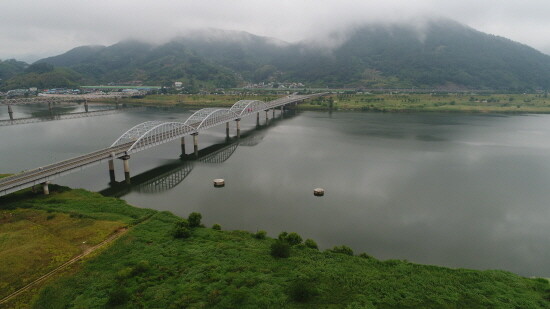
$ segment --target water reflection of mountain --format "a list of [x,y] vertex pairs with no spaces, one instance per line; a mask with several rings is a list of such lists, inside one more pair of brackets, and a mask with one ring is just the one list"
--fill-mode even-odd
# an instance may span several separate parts
[[102,195],[120,197],[134,191],[145,193],[160,193],[171,189],[175,187],[185,179],[191,172],[197,162],[212,164],[221,164],[228,160],[239,146],[253,147],[259,144],[263,139],[269,128],[275,125],[280,121],[294,117],[297,114],[291,111],[285,113],[283,118],[271,119],[267,125],[261,125],[245,133],[241,133],[240,138],[227,138],[224,143],[216,144],[200,150],[197,157],[192,154],[182,156],[179,161],[161,166],[150,170],[130,178],[129,185],[126,181],[114,182],[110,183],[110,187],[100,191]]

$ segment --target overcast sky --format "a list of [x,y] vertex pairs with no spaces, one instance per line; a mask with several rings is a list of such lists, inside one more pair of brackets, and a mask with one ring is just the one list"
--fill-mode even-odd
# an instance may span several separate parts
[[246,31],[254,34],[274,37],[289,42],[307,39],[323,40],[329,32],[341,32],[351,26],[363,23],[383,21],[416,21],[428,16],[438,16],[451,18],[484,32],[503,36],[531,46],[550,55],[550,0],[544,0],[338,0],[193,0],[157,0],[153,1],[135,0],[2,0],[0,4],[0,59],[14,58],[26,61],[33,61],[43,57],[59,54],[79,45],[110,45],[127,38],[133,38],[161,42],[192,29],[215,28]]

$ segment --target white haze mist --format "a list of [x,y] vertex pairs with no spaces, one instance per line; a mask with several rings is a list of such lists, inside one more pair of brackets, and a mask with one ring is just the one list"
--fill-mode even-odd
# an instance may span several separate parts
[[134,0],[97,0],[93,1],[75,0],[1,0],[0,5],[0,59],[14,58],[31,62],[40,58],[59,54],[80,45],[110,45],[122,40],[130,38],[156,43],[162,43],[176,36],[188,34],[192,30],[212,28],[243,31],[288,42],[306,40],[329,46],[337,45],[344,38],[346,30],[352,27],[369,23],[409,22],[421,32],[423,20],[428,17],[443,17],[450,18],[484,32],[502,36],[523,43],[550,54],[550,17],[546,16],[550,9],[550,0],[518,0],[514,1],[478,0],[416,0],[403,1],[399,0],[340,0],[336,1],[320,0],[231,0],[185,0],[181,1],[159,0],[154,1]]

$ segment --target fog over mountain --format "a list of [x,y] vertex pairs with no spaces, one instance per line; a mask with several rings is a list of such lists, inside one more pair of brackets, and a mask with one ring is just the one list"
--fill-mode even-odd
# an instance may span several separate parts
[[450,18],[484,32],[505,37],[528,45],[550,54],[550,21],[546,16],[550,9],[550,2],[541,0],[507,1],[485,0],[417,0],[413,1],[383,0],[366,1],[354,0],[331,1],[327,0],[314,1],[268,0],[264,1],[244,0],[235,1],[197,0],[170,1],[118,0],[79,1],[57,0],[44,1],[24,0],[3,0],[0,19],[0,59],[14,58],[30,62],[49,56],[57,55],[76,46],[89,45],[111,45],[127,39],[135,39],[152,43],[163,43],[195,29],[213,28],[243,31],[295,43],[304,40],[314,41],[320,44],[334,45],[341,36],[335,34],[346,32],[351,28],[368,23],[417,23],[421,29],[423,18],[437,16]]
[[[223,88],[241,86],[249,82],[300,82],[312,87],[422,88],[469,89],[496,89],[510,91],[520,91],[526,89],[548,89],[550,80],[550,57],[530,47],[505,38],[484,33],[450,19],[433,18],[413,23],[402,22],[358,25],[345,31],[329,34],[332,38],[331,44],[308,41],[291,43],[246,32],[210,29],[190,32],[164,43],[153,43],[137,40],[127,40],[108,46],[91,45],[78,47],[60,55],[43,59],[37,62],[65,68],[64,77],[79,76],[78,83],[148,83],[168,85],[178,80],[192,86],[219,87]],[[27,85],[24,78],[16,83],[6,82],[3,88]]]

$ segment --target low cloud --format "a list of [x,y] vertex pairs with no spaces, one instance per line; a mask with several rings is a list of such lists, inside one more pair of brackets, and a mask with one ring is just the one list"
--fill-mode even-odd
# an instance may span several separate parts
[[538,0],[513,1],[479,0],[448,1],[438,0],[400,1],[395,0],[375,1],[348,0],[336,1],[321,0],[313,1],[268,0],[264,1],[246,0],[224,1],[217,0],[169,1],[165,0],[151,1],[105,0],[85,1],[52,0],[46,1],[24,0],[9,0],[1,2],[0,19],[0,59],[15,57],[27,61],[61,53],[76,46],[94,44],[110,45],[124,39],[131,38],[160,43],[195,29],[211,28],[246,31],[254,34],[271,37],[290,42],[306,40],[333,45],[344,37],[347,29],[368,23],[383,23],[406,22],[418,26],[425,17],[436,16],[451,18],[482,31],[506,37],[534,47],[550,54],[550,39],[545,35],[550,29],[550,20],[544,14],[550,10],[550,2]]

